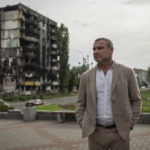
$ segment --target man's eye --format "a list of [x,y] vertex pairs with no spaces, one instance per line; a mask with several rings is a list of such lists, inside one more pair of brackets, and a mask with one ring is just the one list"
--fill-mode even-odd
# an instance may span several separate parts
[[98,50],[105,48],[101,46],[102,47],[97,47],[97,49],[100,49]]
[[99,47],[94,47],[93,50],[94,52],[96,49],[100,50],[105,48],[102,46]]

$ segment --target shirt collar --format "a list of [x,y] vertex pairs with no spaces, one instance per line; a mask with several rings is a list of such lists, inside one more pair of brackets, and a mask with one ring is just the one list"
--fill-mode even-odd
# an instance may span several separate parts
[[[113,71],[115,64],[115,62],[113,60],[112,66],[107,70],[112,69]],[[96,69],[99,70],[103,70],[100,68],[98,68],[98,64],[97,63]]]

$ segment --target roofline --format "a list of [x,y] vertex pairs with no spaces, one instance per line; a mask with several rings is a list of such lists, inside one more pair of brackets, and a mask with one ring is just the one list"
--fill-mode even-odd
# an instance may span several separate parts
[[36,14],[40,15],[42,17],[47,19],[53,23],[57,25],[57,21],[56,23],[55,21],[50,19],[50,18],[45,16],[33,9],[21,3],[17,3],[19,4],[11,5],[6,5],[5,7],[1,7],[0,10],[1,12],[2,10],[6,11],[19,9],[23,10],[21,9],[27,9],[35,13]]

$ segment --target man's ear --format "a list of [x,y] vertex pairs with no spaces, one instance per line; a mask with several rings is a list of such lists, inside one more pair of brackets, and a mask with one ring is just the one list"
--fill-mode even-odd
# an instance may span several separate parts
[[114,49],[112,46],[110,49],[111,53],[113,53]]

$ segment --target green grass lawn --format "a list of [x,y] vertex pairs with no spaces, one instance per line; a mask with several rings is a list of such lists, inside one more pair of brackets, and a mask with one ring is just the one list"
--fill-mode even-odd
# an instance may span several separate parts
[[150,105],[148,106],[142,106],[142,112],[149,113],[150,113]]
[[[48,105],[41,105],[36,107],[36,110],[42,110],[51,111],[64,110],[75,110],[75,108],[73,108],[70,106],[70,108],[65,108],[67,109],[60,107],[58,106],[60,105],[55,104],[52,104]],[[66,104],[68,105],[75,105],[72,103],[68,103],[70,104]]]
[[144,90],[142,91],[141,91],[142,105],[142,112],[149,112],[150,114],[150,90]]
[[37,105],[36,110],[41,110],[52,111],[61,110],[63,109],[57,106],[59,105],[55,104],[52,104],[48,105],[44,105],[38,106]]
[[[146,91],[141,91],[142,105],[142,112],[149,112],[150,114],[150,90],[144,90]],[[62,110],[62,108],[61,108],[56,104],[52,104],[50,105],[46,105],[38,106],[37,105],[36,110],[47,110],[51,111]],[[73,109],[68,109],[71,110],[75,110]]]

